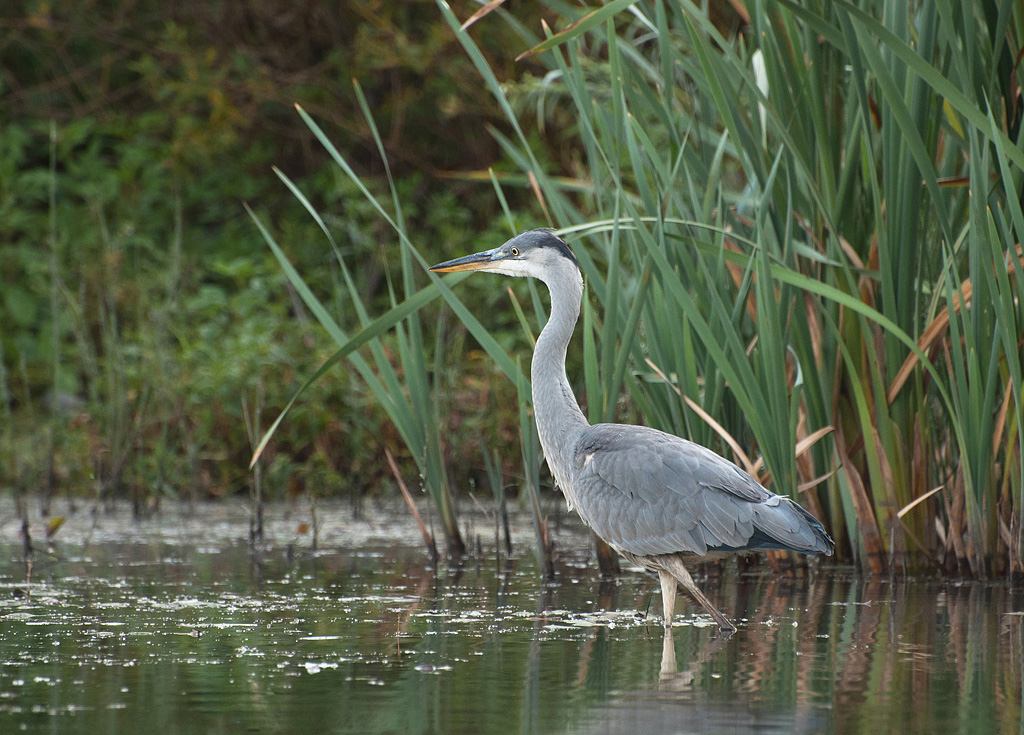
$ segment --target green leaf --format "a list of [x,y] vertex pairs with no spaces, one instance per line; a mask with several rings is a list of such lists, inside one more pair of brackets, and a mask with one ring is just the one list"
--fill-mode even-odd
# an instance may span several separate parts
[[534,55],[561,45],[601,24],[611,17],[635,4],[639,0],[615,0],[591,12],[569,26],[523,53],[518,58],[530,55]]

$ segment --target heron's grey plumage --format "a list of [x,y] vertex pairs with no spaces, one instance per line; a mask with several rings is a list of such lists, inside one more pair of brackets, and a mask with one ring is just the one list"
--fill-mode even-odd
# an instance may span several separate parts
[[770,492],[734,464],[700,445],[648,427],[617,424],[589,425],[576,400],[565,373],[566,350],[579,315],[583,283],[578,263],[568,247],[549,230],[532,230],[511,239],[501,247],[434,266],[432,270],[482,270],[516,276],[533,276],[545,282],[551,295],[551,314],[535,345],[531,375],[535,418],[545,459],[567,501],[602,539],[630,560],[660,574],[667,626],[671,621],[676,581],[684,585],[725,630],[735,628],[694,584],[683,562],[684,558],[713,556],[751,549],[789,549],[808,554],[831,554],[834,546],[819,521],[793,501]]
[[820,524],[796,503],[769,492],[732,463],[700,445],[647,427],[601,424],[585,429],[576,444],[572,484],[588,489],[576,505],[579,512],[600,537],[615,548],[638,556],[677,553],[700,555],[757,548],[786,548],[808,553],[831,553]]

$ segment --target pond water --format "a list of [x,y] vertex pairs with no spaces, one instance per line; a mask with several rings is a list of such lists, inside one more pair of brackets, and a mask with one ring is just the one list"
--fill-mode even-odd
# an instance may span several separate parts
[[28,574],[14,503],[0,498],[0,732],[115,733],[666,733],[1022,733],[1024,591],[1005,582],[963,583],[940,578],[872,579],[827,564],[789,576],[762,566],[694,567],[698,583],[740,629],[725,641],[698,607],[682,593],[670,637],[663,637],[657,582],[634,569],[603,582],[591,561],[590,537],[568,518],[556,524],[557,581],[540,581],[527,518],[514,519],[516,557],[496,553],[492,521],[481,515],[472,519],[467,535],[480,550],[461,565],[432,568],[403,509],[365,510],[357,519],[345,505],[319,507],[318,551],[313,552],[306,506],[272,506],[267,513],[267,543],[258,560],[248,551],[248,509],[238,503],[167,508],[146,521],[134,521],[126,509],[95,513],[82,506],[54,535],[55,545],[45,553],[46,520],[36,517],[31,528],[36,551]]

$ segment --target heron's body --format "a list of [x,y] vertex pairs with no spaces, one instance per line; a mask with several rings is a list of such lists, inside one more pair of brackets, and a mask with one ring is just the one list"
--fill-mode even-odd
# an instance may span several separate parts
[[817,520],[796,503],[768,491],[737,466],[700,445],[651,428],[619,424],[590,425],[580,409],[565,375],[565,356],[579,313],[583,284],[578,264],[566,245],[548,230],[534,230],[515,237],[499,248],[434,266],[432,270],[483,270],[517,276],[533,276],[545,282],[551,295],[551,316],[536,342],[531,374],[535,418],[545,458],[568,503],[600,537],[630,561],[660,574],[666,625],[671,624],[677,581],[685,586],[725,630],[735,628],[693,583],[683,563],[688,556],[710,558],[740,551],[758,549],[789,549],[809,554],[832,554],[833,543]]

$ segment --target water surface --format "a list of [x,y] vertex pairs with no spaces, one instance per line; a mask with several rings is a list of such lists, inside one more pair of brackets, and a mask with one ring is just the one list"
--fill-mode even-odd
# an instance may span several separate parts
[[700,569],[698,583],[741,629],[727,641],[683,593],[669,640],[663,636],[657,583],[630,569],[615,581],[601,580],[590,560],[590,538],[568,519],[556,529],[558,580],[546,585],[539,578],[526,518],[511,560],[496,552],[490,520],[472,518],[468,536],[480,551],[460,565],[432,568],[403,509],[367,510],[357,519],[345,505],[321,507],[318,551],[312,551],[306,506],[270,508],[265,549],[255,558],[248,547],[248,510],[239,504],[167,508],[147,521],[134,521],[126,509],[95,513],[81,507],[56,534],[53,549],[45,551],[45,519],[33,518],[34,553],[29,577],[13,504],[0,499],[0,732],[321,733],[877,733],[1022,733],[1023,594],[1005,582],[961,583],[937,577],[900,580],[858,578],[851,570],[824,565],[789,576],[764,565]]

